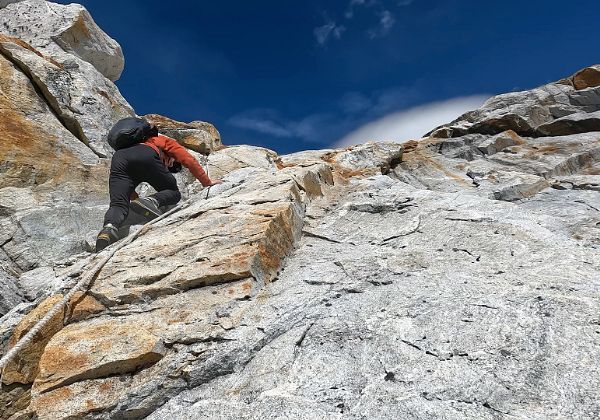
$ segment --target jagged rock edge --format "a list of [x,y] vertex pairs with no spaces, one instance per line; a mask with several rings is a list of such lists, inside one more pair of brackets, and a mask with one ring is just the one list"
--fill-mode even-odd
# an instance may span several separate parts
[[[38,92],[39,97],[43,98],[46,103],[53,114],[57,119],[75,138],[79,140],[91,150],[97,156],[103,158],[106,156],[94,150],[90,145],[89,141],[85,135],[82,128],[76,119],[64,114],[61,110],[55,98],[49,91],[45,85],[23,62],[11,54],[10,50],[6,49],[0,42],[0,54],[8,60],[20,70],[30,81],[36,92]],[[21,42],[27,46],[26,48],[58,67],[60,66],[48,59],[34,48],[19,39],[19,43],[15,42],[9,37],[6,37],[6,39],[21,48],[24,47],[18,44]],[[66,71],[64,68],[60,70]]]

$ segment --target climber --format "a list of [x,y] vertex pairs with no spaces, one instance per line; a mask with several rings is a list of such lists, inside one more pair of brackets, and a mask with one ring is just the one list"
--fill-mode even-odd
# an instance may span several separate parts
[[[176,180],[171,172],[177,172],[183,163],[205,188],[223,182],[219,180],[211,180],[195,158],[173,139],[159,134],[157,127],[144,119],[131,117],[118,121],[109,134],[109,142],[116,151],[112,158],[109,181],[110,206],[104,217],[104,226],[97,236],[96,251],[98,252],[119,239],[118,229],[127,217],[130,209],[144,217],[147,222],[163,214],[159,207],[174,205],[181,199]],[[142,182],[148,182],[157,192],[150,196],[143,198],[137,196],[134,189]],[[115,133],[119,137],[115,141]]]

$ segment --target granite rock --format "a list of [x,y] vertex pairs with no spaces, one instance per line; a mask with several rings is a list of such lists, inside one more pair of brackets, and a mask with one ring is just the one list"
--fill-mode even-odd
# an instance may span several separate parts
[[[78,4],[63,5],[43,0],[25,0],[6,8],[0,12],[0,32],[21,39],[42,52],[51,56],[60,56],[66,53],[71,54],[93,65],[103,76],[112,81],[118,80],[124,68],[124,58],[120,45],[98,27],[86,9]],[[7,5],[0,3],[0,8]]]
[[[222,184],[204,190],[184,172],[178,176],[186,201],[182,209],[144,231],[135,241],[120,249],[95,277],[87,293],[79,293],[2,372],[0,417],[54,419],[81,418],[108,419],[268,418],[329,419],[400,418],[405,419],[598,418],[600,379],[600,279],[600,133],[589,123],[600,110],[595,65],[566,79],[528,91],[500,95],[422,139],[402,144],[385,142],[279,156],[272,150],[250,146],[220,147],[212,128],[156,117],[174,137],[195,130],[197,157]],[[110,86],[92,65],[70,52],[56,57],[13,38],[2,38],[0,44],[5,115],[2,127],[14,128],[0,150],[3,156],[0,216],[0,263],[10,282],[20,277],[32,302],[22,302],[0,318],[0,352],[9,350],[78,279],[112,248],[99,255],[82,254],[75,242],[92,235],[106,206],[106,163],[95,139],[105,129],[87,118],[105,118],[107,123],[121,111],[101,114],[95,107],[79,107],[77,117],[69,117],[67,104],[49,74],[66,77],[60,66],[70,63]],[[39,137],[26,135],[46,125],[53,152],[47,151]],[[57,288],[39,286],[36,276],[53,270]],[[45,161],[59,155],[74,169],[67,174]],[[74,77],[63,82],[70,93],[90,90]]]
[[535,136],[562,135],[597,130],[589,127],[590,122],[579,131],[573,131],[574,124],[569,131],[564,127],[569,124],[561,123],[553,125],[554,121],[573,114],[582,113],[593,113],[600,110],[599,86],[597,82],[598,66],[594,65],[582,70],[565,80],[549,84],[527,91],[507,93],[490,98],[480,109],[468,112],[450,123],[434,129],[429,133],[434,137],[442,138],[459,137],[468,134],[475,134],[494,135],[510,129],[519,135],[528,137]]
[[216,128],[210,123],[199,121],[193,121],[189,123],[179,122],[163,116],[155,114],[150,114],[143,117],[157,126],[161,134],[168,136],[176,140],[183,146],[200,154],[207,155],[214,151],[220,150],[223,147],[220,135]]
[[3,292],[0,296],[0,317],[4,316],[8,312],[24,300],[23,292],[18,286],[16,278],[0,267],[0,290]]

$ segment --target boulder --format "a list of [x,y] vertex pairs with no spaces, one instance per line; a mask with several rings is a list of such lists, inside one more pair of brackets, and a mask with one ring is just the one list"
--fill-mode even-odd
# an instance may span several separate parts
[[600,132],[600,111],[590,113],[577,113],[566,116],[541,125],[537,128],[537,132],[545,136],[561,136],[580,133],[591,132],[595,131]]
[[143,117],[156,125],[161,133],[178,141],[180,144],[189,149],[204,155],[208,155],[212,152],[219,150],[223,147],[221,141],[220,135],[216,128],[210,123],[199,121],[193,121],[189,123],[185,123],[177,121],[155,114],[150,114]]
[[43,0],[25,0],[12,5],[0,11],[0,32],[21,39],[45,54],[54,57],[60,57],[65,56],[65,52],[73,55],[91,64],[105,77],[112,81],[118,80],[124,68],[124,58],[120,45],[98,27],[86,9],[78,4],[63,5]]
[[591,87],[595,87],[600,86],[600,65],[595,65],[583,69],[579,71],[574,75],[572,77],[573,84],[576,89],[585,89]]
[[368,143],[350,147],[345,150],[340,152],[336,152],[329,156],[325,156],[323,160],[331,161],[347,170],[347,176],[351,176],[361,174],[365,175],[374,171],[377,173],[387,173],[402,161],[403,144],[391,142],[366,142]]
[[502,133],[491,137],[478,144],[478,149],[486,155],[492,155],[501,151],[508,147],[513,146],[519,144],[523,144],[523,140],[512,130],[507,131]]
[[64,53],[59,56],[48,57],[22,41],[13,37],[0,35],[0,53],[26,74],[63,125],[78,139],[93,150],[98,156],[105,157],[113,153],[105,138],[106,134],[118,119],[134,115],[133,110],[121,95],[115,85],[101,74],[90,64],[71,54]]
[[241,145],[243,146],[233,146],[222,149],[209,155],[206,167],[211,178],[219,179],[238,169],[251,167],[275,170],[276,166],[275,161],[277,154],[269,149],[253,146]]
[[44,353],[39,363],[40,372],[36,379],[32,389],[33,394],[38,394],[80,381],[134,372],[157,362],[164,356],[166,350],[160,338],[153,335],[136,325],[131,325],[111,320],[95,320],[67,326],[54,336],[46,346]]

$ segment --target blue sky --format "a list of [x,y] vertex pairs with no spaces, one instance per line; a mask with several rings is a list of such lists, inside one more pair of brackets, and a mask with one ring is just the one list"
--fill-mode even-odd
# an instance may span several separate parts
[[[282,153],[328,147],[341,142],[368,140],[371,134],[404,141],[413,131],[402,130],[412,121],[414,130],[427,130],[439,124],[436,120],[481,104],[486,95],[528,89],[569,75],[583,67],[600,62],[597,44],[600,39],[600,2],[516,1],[431,0],[245,1],[81,0],[99,25],[122,46],[126,61],[125,70],[117,85],[138,114],[157,113],[182,121],[203,120],[217,125],[225,144],[251,144],[265,146]],[[379,120],[387,129],[368,131]],[[416,116],[426,125],[416,125]]]

